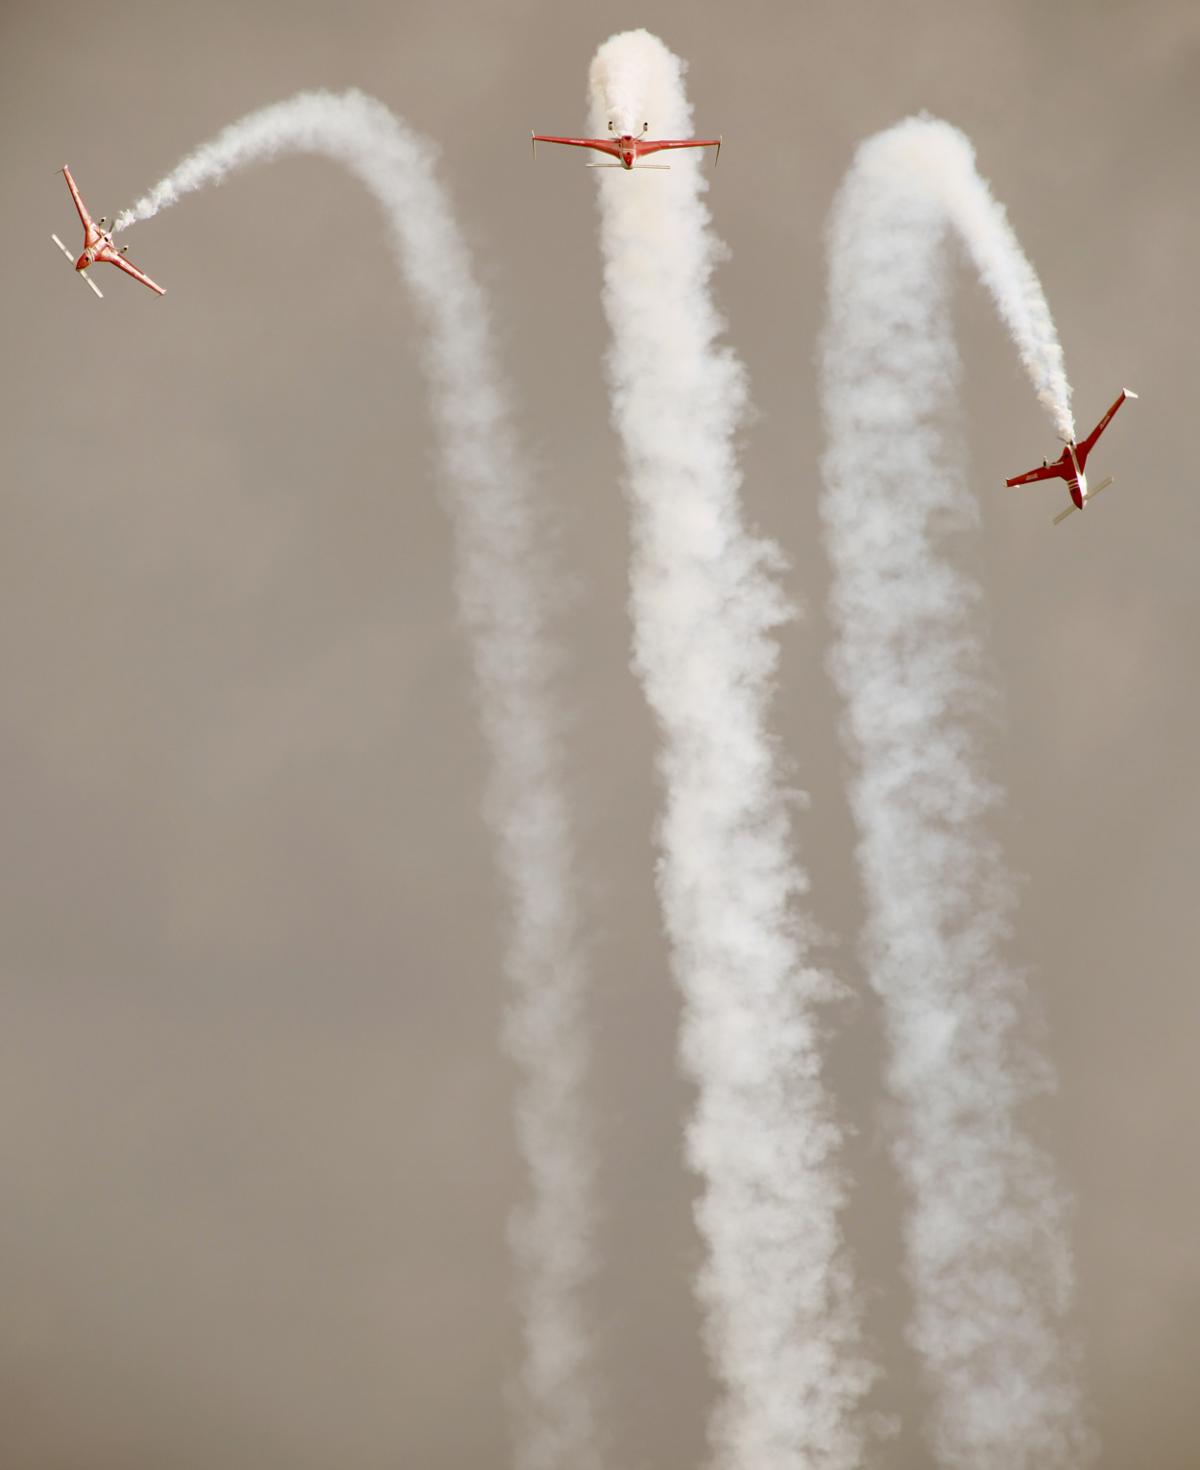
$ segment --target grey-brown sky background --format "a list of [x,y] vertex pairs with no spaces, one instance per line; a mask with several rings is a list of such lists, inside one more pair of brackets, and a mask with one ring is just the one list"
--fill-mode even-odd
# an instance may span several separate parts
[[103,304],[77,285],[46,236],[79,233],[57,167],[68,161],[94,213],[113,214],[230,119],[305,87],[360,85],[441,144],[445,177],[489,288],[522,433],[562,523],[562,558],[579,590],[569,621],[572,763],[595,959],[604,1272],[596,1303],[618,1461],[634,1470],[698,1463],[709,1395],[688,1284],[698,1257],[679,1136],[688,1098],[673,1065],[676,1015],[652,886],[653,734],[627,662],[626,517],[604,391],[593,181],[570,154],[529,156],[527,133],[580,128],[590,55],[612,30],[644,23],[687,59],[698,127],[726,137],[710,204],[733,254],[716,285],[759,409],[743,453],[750,516],[786,548],[807,617],[788,630],[775,725],[813,803],[800,828],[817,918],[842,939],[830,960],[861,998],[839,1014],[830,1064],[854,1139],[852,1232],[887,1378],[875,1401],[906,1424],[876,1462],[893,1470],[923,1465],[920,1386],[904,1343],[898,1200],[880,1125],[878,1014],[854,952],[861,909],[825,649],[814,351],[823,311],[822,222],[858,139],[923,106],[964,128],[1044,282],[1066,353],[1081,430],[1128,384],[1143,394],[1104,438],[1103,467],[1119,484],[1088,516],[1051,529],[1055,492],[999,488],[1054,448],[1050,430],[983,295],[963,272],[959,306],[972,475],[987,503],[978,561],[1006,722],[991,748],[1009,793],[1003,838],[1025,888],[1013,955],[1032,970],[1062,1088],[1044,1121],[1077,1199],[1078,1326],[1104,1466],[1183,1470],[1200,1462],[1197,1116],[1197,786],[1195,380],[1200,11],[1194,3],[649,3],[621,13],[572,3],[149,3],[7,3],[0,12],[0,120],[10,256],[3,295],[3,492],[0,496],[1,847],[0,1406],[5,1470],[474,1468],[508,1461],[504,1389],[518,1358],[504,1222],[523,1186],[509,1127],[513,1074],[500,1052],[499,902],[479,804],[484,762],[452,600],[450,528],[440,506],[416,330],[369,199],[330,163],[296,159],[245,174],[129,231],[130,254],[171,292],[163,302],[109,271]]

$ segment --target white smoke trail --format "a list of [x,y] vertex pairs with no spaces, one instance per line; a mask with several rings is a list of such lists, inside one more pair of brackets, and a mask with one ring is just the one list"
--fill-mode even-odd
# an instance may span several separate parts
[[[793,855],[791,824],[766,715],[779,652],[771,631],[790,614],[775,579],[782,560],[774,545],[749,535],[742,526],[734,437],[747,403],[747,384],[741,362],[719,341],[722,325],[710,298],[709,279],[723,248],[712,232],[697,154],[669,154],[673,173],[598,172],[606,309],[614,339],[609,360],[613,415],[623,443],[633,524],[634,663],[662,733],[659,763],[667,793],[657,880],[683,1004],[682,1061],[699,1094],[687,1136],[688,1159],[704,1183],[696,1218],[708,1252],[698,1288],[708,1349],[723,1394],[709,1430],[718,1465],[736,1470],[848,1470],[862,1458],[856,1408],[873,1375],[858,1351],[858,1318],[838,1219],[845,1191],[837,1160],[841,1137],[821,1075],[816,1005],[835,989],[806,959],[812,937],[797,905],[808,884]],[[638,132],[647,119],[654,136],[689,137],[692,122],[679,60],[653,35],[635,30],[603,44],[590,67],[591,119],[595,134]]]
[[486,304],[436,170],[435,151],[376,100],[352,90],[343,95],[310,92],[248,115],[196,151],[116,221],[118,230],[249,164],[300,152],[321,155],[344,166],[367,187],[384,212],[397,262],[430,333],[425,355],[457,543],[456,588],[461,614],[470,632],[482,719],[492,754],[487,809],[514,915],[504,964],[512,987],[505,1040],[522,1073],[516,1107],[519,1144],[531,1179],[531,1200],[514,1224],[513,1241],[521,1273],[525,1344],[517,1457],[521,1470],[596,1470],[600,1463],[591,1340],[582,1320],[581,1293],[593,1274],[594,1165],[583,1100],[587,1058],[583,1015],[585,972],[575,901],[574,856],[562,773],[561,716],[554,684],[558,654],[545,627],[553,583],[529,482],[502,394]]
[[1042,291],[1002,212],[977,174],[969,140],[943,122],[910,119],[863,144],[836,200],[829,231],[829,318],[823,346],[823,403],[829,435],[822,511],[833,568],[834,674],[848,705],[848,740],[861,768],[852,792],[869,913],[865,946],[871,982],[883,998],[890,1039],[889,1086],[902,1105],[894,1153],[912,1201],[906,1253],[916,1304],[911,1337],[924,1362],[935,1397],[933,1441],[942,1464],[972,1470],[1051,1470],[1078,1465],[1087,1453],[1075,1354],[1063,1326],[1073,1290],[1066,1200],[1047,1155],[1022,1130],[1022,1105],[1053,1084],[1052,1073],[1029,1039],[1027,985],[1002,956],[1012,902],[1010,879],[984,821],[1002,795],[984,775],[972,720],[995,699],[985,680],[973,612],[980,590],[943,552],[938,533],[980,516],[962,465],[947,441],[946,421],[957,413],[958,362],[949,311],[947,233],[958,230],[1015,340],[1031,381],[1063,434],[1073,434],[1062,356]]

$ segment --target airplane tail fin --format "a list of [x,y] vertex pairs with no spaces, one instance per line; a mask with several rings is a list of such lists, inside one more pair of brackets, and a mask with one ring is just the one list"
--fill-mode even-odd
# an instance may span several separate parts
[[[103,299],[103,293],[89,277],[85,271],[77,271],[76,273],[90,288],[99,298]],[[73,266],[75,259],[57,235],[52,233],[51,238]]]
[[[1085,500],[1085,504],[1089,502],[1097,495],[1113,483],[1113,477],[1109,477],[1090,490]],[[1078,508],[1073,502],[1067,508],[1054,518],[1053,523],[1056,527]]]

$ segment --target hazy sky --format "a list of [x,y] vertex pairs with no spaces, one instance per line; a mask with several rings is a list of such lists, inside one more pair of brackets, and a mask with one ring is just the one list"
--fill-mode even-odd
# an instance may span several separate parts
[[1083,430],[1127,383],[1143,396],[1120,414],[1091,467],[1119,482],[1088,514],[1052,529],[1056,491],[1000,487],[1056,447],[988,301],[963,269],[958,302],[971,471],[987,509],[974,546],[1005,717],[989,751],[1008,793],[1002,836],[1024,892],[1012,951],[1037,990],[1061,1087],[1042,1120],[1077,1202],[1078,1324],[1103,1466],[1185,1470],[1200,1459],[1194,1335],[1200,1308],[1200,1188],[1195,1167],[1200,700],[1192,688],[1200,511],[1192,486],[1200,11],[1193,2],[651,3],[628,13],[564,3],[127,3],[115,9],[10,1],[0,11],[0,121],[11,246],[4,317],[0,785],[3,802],[0,1298],[0,1407],[6,1466],[247,1470],[504,1465],[510,1456],[504,1394],[519,1359],[505,1220],[524,1186],[511,1135],[512,1070],[498,1046],[502,911],[479,807],[484,767],[419,358],[421,338],[369,198],[331,163],[296,159],[246,174],[128,232],[129,254],[170,292],[163,301],[109,271],[95,301],[46,238],[79,234],[57,167],[67,161],[96,215],[124,207],[226,121],[307,86],[362,86],[433,138],[493,307],[520,428],[559,521],[561,558],[578,590],[568,620],[571,767],[593,947],[605,1267],[595,1303],[614,1443],[629,1470],[698,1464],[710,1394],[689,1287],[699,1255],[679,1132],[689,1101],[673,1060],[677,1014],[653,891],[654,734],[629,666],[626,509],[605,395],[593,177],[567,152],[529,157],[528,133],[582,128],[588,60],[612,30],[642,23],[687,59],[698,128],[726,137],[709,202],[732,253],[715,286],[757,405],[744,445],[748,514],[793,560],[787,584],[808,615],[786,632],[775,728],[812,805],[799,828],[832,966],[860,998],[835,1016],[830,1068],[853,1139],[851,1233],[885,1378],[872,1405],[905,1420],[878,1466],[923,1467],[923,1393],[903,1333],[899,1195],[884,1142],[880,1018],[855,952],[861,909],[833,686],[825,672],[827,567],[819,538],[815,348],[823,311],[823,224],[859,139],[922,107],[963,127],[1042,279],[1059,328]]

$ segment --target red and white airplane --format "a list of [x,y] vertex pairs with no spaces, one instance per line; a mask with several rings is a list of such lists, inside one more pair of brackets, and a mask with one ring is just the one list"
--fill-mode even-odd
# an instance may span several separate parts
[[84,248],[78,259],[74,258],[64,244],[54,233],[51,237],[73,264],[75,269],[98,296],[104,295],[91,279],[84,274],[93,263],[110,263],[129,274],[160,295],[165,295],[165,290],[129,262],[124,253],[128,246],[118,249],[114,246],[111,230],[105,231],[106,218],[102,216],[98,224],[92,220],[68,168],[64,166],[61,171],[65,178],[84,230]]
[[645,123],[641,135],[616,134],[610,121],[609,129],[612,136],[605,138],[578,138],[531,134],[531,145],[535,154],[537,141],[591,149],[611,156],[616,162],[588,164],[593,168],[622,168],[628,171],[634,168],[669,169],[671,165],[640,163],[641,158],[669,149],[714,147],[717,151],[714,163],[718,160],[722,139],[649,140],[645,137],[650,124]]
[[1050,462],[1044,461],[1041,467],[1006,480],[1006,486],[1011,487],[1053,478],[1066,480],[1073,504],[1054,518],[1054,525],[1058,524],[1077,509],[1083,509],[1088,501],[1112,483],[1112,476],[1090,490],[1084,473],[1088,456],[1110,421],[1126,399],[1135,399],[1139,396],[1131,390],[1123,389],[1120,396],[1110,407],[1089,435],[1082,442],[1068,441],[1060,458]]

